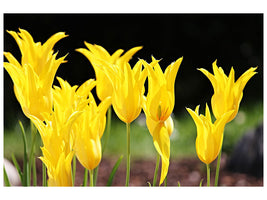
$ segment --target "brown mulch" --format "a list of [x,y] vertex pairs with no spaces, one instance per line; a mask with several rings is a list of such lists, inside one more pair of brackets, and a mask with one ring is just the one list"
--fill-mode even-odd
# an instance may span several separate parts
[[[200,181],[203,179],[203,186],[207,185],[206,184],[206,166],[197,159],[193,158],[186,158],[178,160],[171,160],[168,173],[167,180],[167,186],[177,186],[179,181],[181,186],[199,186]],[[155,160],[131,160],[130,186],[148,186],[149,181],[152,185],[153,180],[155,164]],[[263,186],[263,177],[258,178],[247,174],[237,173],[231,172],[226,170],[224,166],[225,161],[222,157],[222,166],[220,172],[219,182],[219,186]],[[107,182],[108,178],[113,167],[116,162],[116,159],[108,158],[110,159],[105,158],[101,161],[98,173],[97,186],[105,186]],[[125,186],[125,176],[126,172],[125,159],[123,159],[117,171],[113,180],[112,186]],[[82,185],[84,172],[84,169],[77,160],[77,168],[76,173],[75,186],[79,186]],[[37,170],[38,186],[42,186],[42,165],[40,160],[37,160]],[[215,167],[216,166],[212,166],[211,175],[211,185],[214,183]]]

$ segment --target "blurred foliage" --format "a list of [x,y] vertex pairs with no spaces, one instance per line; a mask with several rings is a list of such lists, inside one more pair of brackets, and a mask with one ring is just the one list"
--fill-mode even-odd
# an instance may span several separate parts
[[[223,151],[229,154],[231,153],[235,145],[238,141],[246,132],[255,128],[263,122],[263,102],[257,102],[257,103],[247,106],[241,104],[239,113],[233,121],[226,125],[225,130],[225,134],[223,146]],[[171,158],[173,159],[191,156],[197,158],[195,150],[196,128],[192,119],[185,109],[180,114],[174,116],[174,126],[175,130],[171,136]],[[154,147],[152,138],[146,127],[144,114],[142,114],[131,124],[131,151],[132,159],[143,158],[141,159],[151,158],[156,159],[156,151]],[[111,132],[107,146],[103,156],[106,157],[112,157],[116,158],[121,155],[126,155],[126,127],[124,123],[119,120],[113,112],[113,118],[111,126]],[[22,158],[23,154],[23,144],[21,131],[18,124],[12,129],[8,130],[6,129],[4,133],[4,156],[10,159],[13,152],[17,158]],[[30,139],[30,130],[28,126],[25,131],[26,131],[29,143]],[[41,154],[40,148],[37,147],[37,155]],[[41,145],[40,137],[38,137],[38,144]],[[200,114],[205,111],[200,109]],[[104,133],[103,137],[105,137]]]

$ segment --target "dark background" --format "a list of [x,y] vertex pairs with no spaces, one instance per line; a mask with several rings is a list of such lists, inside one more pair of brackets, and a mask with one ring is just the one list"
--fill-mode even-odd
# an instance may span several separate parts
[[[257,74],[250,80],[245,88],[242,104],[246,105],[263,101],[263,14],[4,14],[4,51],[10,52],[20,61],[20,51],[14,39],[5,30],[18,31],[18,27],[27,30],[33,37],[35,42],[41,41],[43,43],[51,36],[57,32],[65,32],[70,36],[59,41],[54,47],[55,51],[59,51],[58,58],[68,53],[67,58],[68,62],[60,66],[56,75],[66,80],[72,85],[76,84],[80,85],[90,78],[95,78],[94,71],[86,57],[74,50],[85,46],[84,41],[102,46],[111,54],[120,48],[126,51],[136,46],[143,46],[142,50],[137,53],[129,63],[133,66],[140,57],[150,63],[152,54],[156,59],[164,58],[159,62],[163,70],[172,62],[183,55],[183,61],[177,75],[175,91],[176,101],[174,113],[179,115],[184,113],[186,107],[195,108],[199,103],[203,108],[206,102],[210,103],[210,99],[214,91],[209,80],[196,68],[205,68],[212,73],[212,63],[217,59],[218,66],[222,66],[227,75],[233,65],[236,72],[236,79],[249,68],[258,66]],[[13,90],[13,84],[8,74],[4,69],[4,128],[10,128],[20,119],[24,117],[19,104],[16,99]]]

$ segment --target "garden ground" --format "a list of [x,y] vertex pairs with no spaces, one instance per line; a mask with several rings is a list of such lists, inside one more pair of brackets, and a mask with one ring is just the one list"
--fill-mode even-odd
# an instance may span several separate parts
[[[175,160],[170,162],[169,170],[167,178],[167,186],[177,186],[179,181],[181,186],[198,186],[202,178],[203,180],[203,186],[206,185],[206,166],[197,159],[193,158],[183,158],[185,159]],[[263,177],[258,178],[247,174],[231,172],[226,169],[225,166],[226,159],[224,155],[222,158],[220,175],[219,180],[219,186],[263,186]],[[148,186],[149,181],[152,185],[154,175],[155,161],[151,160],[132,160],[131,167],[130,186]],[[107,182],[109,176],[113,167],[116,162],[116,159],[105,159],[104,157],[100,164],[97,182],[97,186],[105,186]],[[114,177],[112,186],[125,186],[125,173],[126,175],[125,159],[123,159],[121,164],[118,169]],[[75,186],[81,186],[83,181],[84,169],[77,160],[77,168],[76,173]],[[38,186],[42,186],[42,165],[40,160],[38,158],[37,163],[37,168]],[[215,166],[212,166],[211,177],[211,186],[214,182]]]

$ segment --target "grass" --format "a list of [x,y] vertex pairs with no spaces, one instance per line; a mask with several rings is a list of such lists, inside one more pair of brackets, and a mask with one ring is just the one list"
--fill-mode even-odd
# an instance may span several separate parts
[[[255,104],[246,106],[241,104],[239,112],[235,119],[233,121],[226,125],[223,147],[223,152],[229,153],[233,150],[234,146],[243,135],[248,131],[256,127],[263,122],[263,103],[260,102]],[[174,116],[174,125],[175,129],[171,137],[171,158],[196,157],[195,147],[196,129],[194,122],[185,109],[183,112],[176,116]],[[141,114],[131,125],[131,154],[132,158],[141,159],[139,158],[145,159],[149,158],[156,159],[156,152],[154,147],[152,138],[146,127],[144,114]],[[113,112],[111,127],[111,133],[103,157],[112,157],[117,158],[121,155],[126,155],[126,125],[117,118]],[[17,158],[23,158],[23,144],[21,131],[18,123],[13,130],[4,130],[4,156],[10,159],[13,152]],[[26,131],[28,142],[30,141],[30,131],[29,127],[26,127]],[[41,155],[40,147],[38,149],[37,154]],[[41,145],[40,137],[38,137],[38,144]]]

